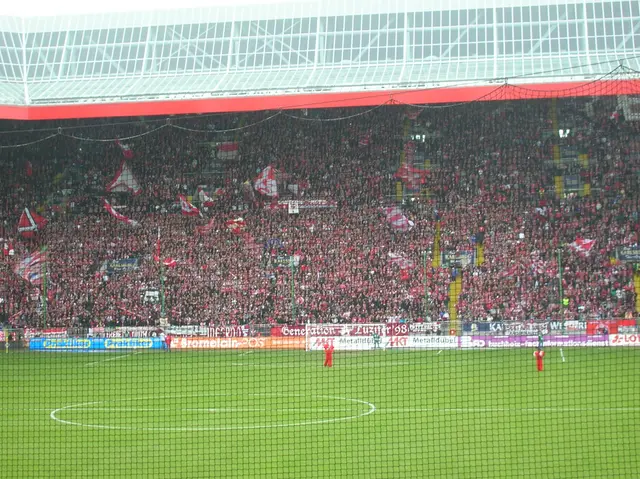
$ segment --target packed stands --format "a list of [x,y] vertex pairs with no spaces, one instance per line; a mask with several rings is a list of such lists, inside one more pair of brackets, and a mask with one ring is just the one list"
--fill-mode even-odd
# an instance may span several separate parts
[[[464,321],[606,318],[635,314],[636,296],[632,266],[614,260],[617,247],[638,244],[638,174],[640,170],[640,125],[621,116],[615,97],[511,102],[495,101],[427,108],[388,105],[372,109],[296,111],[101,122],[86,120],[62,125],[40,124],[34,131],[19,123],[2,123],[2,145],[27,145],[0,149],[4,255],[0,273],[1,320],[14,326],[151,325],[165,317],[174,324],[424,321],[456,317]],[[28,234],[17,230],[26,207]],[[33,226],[28,215],[47,219],[47,224]]]

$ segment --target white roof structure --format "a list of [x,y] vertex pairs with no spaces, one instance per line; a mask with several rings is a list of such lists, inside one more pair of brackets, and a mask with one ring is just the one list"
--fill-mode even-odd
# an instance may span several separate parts
[[640,72],[640,4],[637,0],[580,2],[569,0],[452,0],[445,2],[430,0],[263,0],[258,4],[249,0],[210,0],[156,1],[149,5],[121,0],[106,2],[45,2],[41,0],[27,0],[0,7],[0,105],[21,107],[99,104],[200,99],[225,99],[242,97],[408,90],[486,85],[506,80],[515,83],[537,84],[598,79],[620,66]]

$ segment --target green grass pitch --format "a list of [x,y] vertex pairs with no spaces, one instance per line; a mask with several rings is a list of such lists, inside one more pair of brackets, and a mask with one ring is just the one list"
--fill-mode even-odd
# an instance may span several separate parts
[[0,354],[0,476],[14,478],[240,478],[267,477],[290,478],[515,478],[589,478],[640,477],[640,351],[632,348],[564,349],[565,363],[557,349],[548,349],[544,373],[537,373],[531,350],[336,352],[334,369],[322,368],[322,354],[299,351],[258,352],[226,351],[112,353],[106,354],[9,352]]

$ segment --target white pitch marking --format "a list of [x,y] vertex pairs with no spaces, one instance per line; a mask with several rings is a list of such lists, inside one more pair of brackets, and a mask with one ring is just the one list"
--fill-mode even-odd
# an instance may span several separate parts
[[368,410],[355,415],[319,420],[318,419],[292,423],[252,425],[244,426],[194,427],[147,427],[113,426],[97,424],[88,424],[61,419],[57,416],[61,411],[79,409],[92,409],[92,406],[104,404],[110,402],[137,401],[152,399],[174,399],[190,397],[236,396],[232,394],[219,394],[215,394],[166,396],[160,397],[123,399],[111,401],[98,401],[65,406],[51,411],[49,416],[53,421],[68,425],[97,429],[177,432],[202,431],[252,430],[261,429],[269,429],[306,426],[310,425],[325,424],[353,420],[373,414],[376,410],[376,406],[369,402],[357,399],[320,395],[309,396],[305,395],[280,393],[251,394],[247,396],[301,397],[306,397],[318,399],[330,399],[356,403],[367,406]]
[[240,357],[245,356],[249,354],[251,354],[255,351],[249,351],[245,352],[239,355]]
[[138,352],[135,352],[115,357],[102,360],[89,363],[85,364],[85,366],[90,366],[110,361],[112,361],[123,358],[138,354]]
[[443,351],[444,350],[439,350],[437,354],[438,355],[440,355]]
[[561,349],[560,347],[560,352],[563,364],[565,361],[565,357],[563,351],[562,347]]
[[485,408],[387,408],[377,409],[377,412],[384,413],[436,412],[454,412],[459,413],[472,412],[480,412],[484,413],[489,412],[629,412],[640,411],[640,407],[617,407],[609,408],[587,407],[533,407],[529,408],[509,407],[487,407]]
[[[334,368],[341,368],[343,367],[352,368],[378,366],[402,366],[423,364],[418,362],[403,361],[387,362],[389,361],[369,362],[359,362],[350,360],[348,361],[344,361],[334,364]],[[299,369],[305,367],[298,364],[276,363],[257,363],[233,362],[230,365],[240,367],[251,367],[271,369],[292,368]],[[315,364],[309,363],[308,367],[313,367]]]
[[[298,412],[352,412],[353,408],[252,408],[233,407],[227,408],[135,408],[105,407],[78,407],[71,408],[75,411],[135,412],[227,412],[231,413],[238,412],[277,412],[281,413]],[[510,411],[519,412],[586,412],[590,411],[597,412],[631,412],[640,411],[640,407],[617,407],[609,408],[587,407],[553,407],[531,408],[492,408],[376,408],[376,412],[381,413],[441,412],[506,412]],[[52,408],[37,408],[0,408],[1,412],[51,412]]]

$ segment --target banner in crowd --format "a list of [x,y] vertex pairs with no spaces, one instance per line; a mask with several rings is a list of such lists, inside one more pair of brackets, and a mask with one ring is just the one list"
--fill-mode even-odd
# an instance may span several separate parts
[[175,349],[195,349],[204,350],[227,349],[262,349],[266,350],[279,349],[286,350],[301,349],[305,349],[305,341],[304,337],[177,337],[170,348]]
[[209,326],[205,325],[201,325],[179,326],[172,325],[164,328],[164,332],[168,334],[179,336],[205,336],[209,335]]
[[465,267],[474,263],[474,252],[470,251],[452,251],[448,252],[441,252],[441,263],[443,267],[449,267],[454,266],[461,267]]
[[[437,322],[426,322],[422,323],[393,323],[371,324],[346,324],[342,325],[322,324],[316,324],[308,326],[310,336],[371,336],[374,334],[381,336],[399,336],[417,334],[434,334],[443,330],[441,324]],[[302,325],[293,326],[285,325],[280,326],[274,326],[270,328],[270,335],[275,337],[288,336],[297,336],[304,337],[306,334],[306,326]]]
[[141,349],[163,349],[164,343],[160,337],[154,338],[89,338],[85,339],[77,338],[34,338],[29,341],[29,349],[36,351],[95,351]]
[[302,335],[308,334],[310,336],[371,336],[375,334],[382,336],[389,336],[391,332],[388,324],[344,324],[340,325],[320,324],[314,324],[312,325],[307,325],[307,332],[304,331],[305,326],[299,326],[304,329]]
[[36,329],[30,328],[25,328],[24,331],[24,338],[28,340],[35,337],[44,338],[64,338],[68,337],[67,329],[63,328]]
[[579,175],[564,175],[564,187],[566,192],[578,192],[581,188],[581,183]]
[[377,337],[369,336],[316,336],[308,338],[307,349],[312,351],[323,350],[326,344],[333,345],[336,351],[358,351],[380,349],[399,349],[403,348],[422,349],[454,349],[458,347],[458,337],[454,336],[381,336]]
[[[535,348],[538,346],[538,336],[463,336],[459,338],[461,348]],[[544,347],[597,347],[608,346],[609,342],[607,335],[596,336],[580,335],[553,335],[544,337]]]
[[298,267],[301,259],[300,255],[278,255],[273,261],[273,265],[276,267],[291,267],[293,261],[293,266]]
[[89,328],[87,334],[88,337],[114,338],[141,338],[160,337],[163,333],[163,329],[153,326],[147,327],[125,327],[109,328],[101,327]]
[[109,274],[118,274],[130,272],[137,270],[139,266],[139,259],[134,257],[130,258],[126,258],[110,260],[107,260],[103,262],[100,268],[101,272]]
[[610,334],[609,337],[609,346],[623,346],[640,347],[640,334]]
[[616,249],[615,253],[616,259],[623,262],[636,263],[640,263],[640,246],[624,246]]
[[289,209],[290,203],[294,202],[299,209],[316,209],[337,208],[337,203],[336,201],[320,199],[310,199],[306,200],[281,200],[265,205],[266,208],[273,209]]
[[549,334],[553,332],[568,332],[575,333],[587,331],[587,321],[581,321],[569,320],[567,321],[552,321],[531,323],[515,322],[475,322],[463,324],[463,332],[491,333],[504,335],[517,334]]

